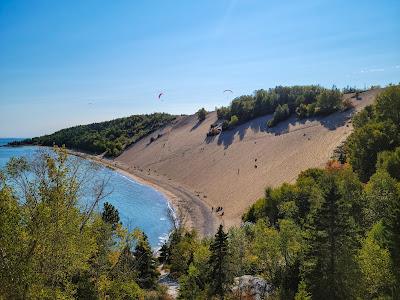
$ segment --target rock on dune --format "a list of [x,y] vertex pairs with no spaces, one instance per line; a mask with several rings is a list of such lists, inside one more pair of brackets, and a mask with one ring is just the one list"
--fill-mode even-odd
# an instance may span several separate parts
[[[355,109],[344,112],[338,112],[328,116],[298,121],[294,116],[272,128],[267,128],[266,122],[273,116],[269,115],[255,119],[215,136],[207,136],[210,126],[218,120],[215,112],[209,113],[203,122],[198,122],[196,115],[178,117],[173,123],[134,144],[115,160],[132,168],[148,170],[148,174],[163,178],[168,182],[176,184],[195,194],[210,207],[222,206],[224,215],[213,213],[218,220],[229,226],[240,223],[241,216],[247,207],[263,195],[265,187],[279,185],[285,182],[293,182],[301,171],[311,167],[323,167],[329,159],[333,151],[352,132],[351,115],[372,103],[380,89],[362,92],[358,99],[345,95],[353,102]],[[150,143],[151,136],[156,138]]]

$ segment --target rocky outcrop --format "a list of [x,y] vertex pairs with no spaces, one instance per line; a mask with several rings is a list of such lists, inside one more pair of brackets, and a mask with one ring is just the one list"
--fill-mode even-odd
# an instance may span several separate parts
[[242,275],[244,276],[234,278],[234,284],[232,288],[232,292],[234,296],[238,299],[247,300],[255,300],[268,299],[272,292],[273,286],[265,281],[265,280],[259,277],[248,275]]

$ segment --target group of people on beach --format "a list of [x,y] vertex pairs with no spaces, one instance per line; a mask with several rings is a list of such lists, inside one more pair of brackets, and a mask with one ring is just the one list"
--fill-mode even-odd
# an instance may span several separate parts
[[[219,214],[218,215],[222,217],[223,215],[224,217],[224,211],[223,207],[219,206],[215,209],[215,213]],[[214,212],[214,208],[212,205],[212,212]]]

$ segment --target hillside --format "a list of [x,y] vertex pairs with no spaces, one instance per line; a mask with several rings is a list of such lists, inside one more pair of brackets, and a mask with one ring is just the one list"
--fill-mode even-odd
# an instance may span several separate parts
[[[381,88],[361,93],[359,99],[351,98],[352,94],[344,95],[353,102],[355,109],[345,112],[337,112],[325,117],[316,117],[299,121],[294,116],[272,128],[266,127],[266,122],[271,119],[272,115],[263,116],[252,120],[214,137],[206,137],[209,128],[217,119],[216,112],[209,113],[204,121],[199,123],[195,115],[179,117],[167,126],[156,131],[132,145],[116,158],[115,162],[131,172],[154,183],[168,187],[177,187],[200,198],[208,207],[211,215],[211,207],[223,207],[223,217],[213,213],[213,217],[219,218],[228,226],[240,223],[241,217],[246,208],[261,196],[266,186],[276,186],[284,182],[293,182],[301,171],[311,167],[323,167],[331,156],[333,151],[352,132],[351,115],[372,103]],[[190,203],[186,203],[186,210],[199,222],[207,220],[199,217],[197,208]]]
[[52,134],[34,138],[31,140],[23,141],[23,143],[30,143],[47,146],[53,146],[54,144],[60,146],[64,145],[70,149],[75,149],[95,154],[105,153],[104,155],[112,157],[119,155],[127,146],[137,141],[144,136],[166,125],[176,117],[165,113],[154,113],[147,115],[134,115],[109,121],[77,126],[60,130]]

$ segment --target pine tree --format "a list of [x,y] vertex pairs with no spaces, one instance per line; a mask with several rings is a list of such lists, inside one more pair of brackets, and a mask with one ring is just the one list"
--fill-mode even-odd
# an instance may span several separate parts
[[103,221],[111,225],[114,230],[120,221],[119,213],[117,209],[111,204],[107,202],[105,202],[102,214],[102,217]]
[[356,244],[357,238],[354,221],[350,214],[351,204],[343,200],[338,184],[337,175],[331,174],[326,174],[321,186],[324,190],[324,201],[321,208],[314,211],[313,218],[308,226],[306,241],[308,248],[305,254],[303,266],[303,270],[306,283],[315,299],[345,299],[352,298],[350,294],[352,289],[355,266],[354,257],[357,245]]
[[211,291],[212,295],[219,295],[220,299],[224,299],[224,295],[228,285],[231,281],[228,267],[229,263],[228,240],[228,234],[224,233],[222,224],[220,225],[214,240],[210,246],[211,255],[209,260],[210,270],[210,274],[208,279],[210,283]]
[[146,235],[143,233],[136,246],[133,254],[135,258],[135,268],[137,272],[138,276],[138,280],[139,286],[146,289],[150,289],[156,287],[156,282],[158,275],[156,262],[154,258]]

